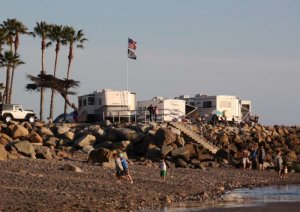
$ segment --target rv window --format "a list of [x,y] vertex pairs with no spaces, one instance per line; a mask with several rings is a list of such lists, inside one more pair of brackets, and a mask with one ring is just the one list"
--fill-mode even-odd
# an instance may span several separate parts
[[242,110],[242,112],[246,112],[250,111],[250,105],[246,104],[242,104],[241,112]]
[[101,98],[99,98],[99,105],[102,105]]
[[204,101],[203,104],[203,108],[211,108],[212,106],[212,101]]
[[82,99],[79,99],[79,107],[83,106],[82,105]]
[[94,105],[95,101],[94,102],[94,97],[88,97],[88,105]]
[[86,106],[86,99],[84,99],[83,102],[83,106]]

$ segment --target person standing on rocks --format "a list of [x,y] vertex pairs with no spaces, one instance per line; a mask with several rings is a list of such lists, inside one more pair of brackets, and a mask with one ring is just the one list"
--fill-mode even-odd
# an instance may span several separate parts
[[149,119],[151,123],[153,120],[153,108],[152,103],[147,109],[149,113]]
[[158,111],[158,107],[156,106],[153,107],[154,121],[157,122]]
[[258,158],[259,166],[259,170],[264,170],[264,166],[265,156],[266,158],[265,150],[263,146],[264,145],[261,145],[258,151]]
[[281,179],[283,175],[282,176],[283,169],[283,165],[282,152],[280,149],[275,159],[278,171],[278,175]]
[[134,183],[133,182],[132,178],[129,172],[129,169],[128,164],[126,158],[125,159],[123,153],[121,153],[119,154],[122,166],[126,177],[130,182],[130,183]]

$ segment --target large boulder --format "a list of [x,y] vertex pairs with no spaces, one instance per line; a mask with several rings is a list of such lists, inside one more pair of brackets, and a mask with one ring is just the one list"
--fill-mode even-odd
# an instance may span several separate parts
[[56,129],[57,133],[57,134],[62,135],[69,131],[70,129],[71,128],[66,125],[62,124],[61,125],[57,125]]
[[53,158],[51,152],[49,148],[44,146],[42,146],[36,149],[36,157],[41,159],[52,160]]
[[189,159],[187,158],[189,158],[196,153],[196,152],[192,144],[187,144],[186,146],[178,148],[172,150],[172,152],[171,152],[173,157],[181,157]]
[[[133,150],[136,155],[140,156],[144,156],[146,153],[148,149],[150,143],[154,143],[154,137],[151,135],[147,135],[144,139],[138,142],[134,142],[133,145]],[[154,149],[157,146],[153,146]]]
[[45,127],[41,127],[39,130],[40,135],[43,136],[43,135],[48,136],[53,136],[53,133],[49,128]]
[[95,143],[96,139],[96,137],[90,134],[86,134],[88,135],[85,135],[81,137],[77,140],[75,142],[76,145],[80,147],[83,147],[89,145],[93,145]]
[[29,137],[29,140],[33,143],[43,143],[43,139],[38,133],[34,132],[32,132]]
[[17,138],[24,137],[28,136],[29,132],[27,128],[26,128],[21,125],[14,125],[13,129],[12,130],[12,138],[16,139]]
[[75,137],[75,133],[70,131],[68,131],[64,133],[65,138],[70,139],[68,140],[73,140]]
[[7,152],[4,145],[0,144],[0,162],[2,160],[6,160],[7,158]]
[[55,146],[53,147],[57,146],[58,143],[60,139],[56,137],[50,137],[46,140],[44,140],[44,145],[47,146]]
[[18,152],[26,156],[31,156],[35,154],[35,152],[34,148],[30,142],[28,141],[22,141],[14,143],[14,146]]
[[88,158],[87,163],[91,164],[100,163],[98,164],[109,163],[114,163],[114,160],[113,155],[115,152],[104,148],[100,148],[91,151]]
[[88,133],[91,133],[96,136],[103,136],[105,135],[105,131],[99,126],[101,125],[92,125],[88,127],[87,130]]
[[164,145],[163,147],[162,145],[162,150],[161,151],[163,156],[165,156],[169,154],[173,149],[173,147],[169,145]]
[[162,147],[164,145],[168,145],[176,141],[176,134],[173,133],[170,129],[166,128],[160,128],[156,131],[154,139],[157,145],[157,146]]
[[133,130],[126,128],[119,128],[115,129],[115,131],[118,136],[120,140],[128,140],[132,141],[136,139],[138,136],[137,132]]
[[0,133],[0,144],[6,145],[7,144],[12,141],[12,137],[11,139],[10,136],[9,136],[5,133],[1,132],[3,133]]

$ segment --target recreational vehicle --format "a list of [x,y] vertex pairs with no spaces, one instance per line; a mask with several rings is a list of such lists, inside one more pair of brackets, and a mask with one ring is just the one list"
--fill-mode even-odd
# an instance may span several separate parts
[[209,121],[212,116],[214,115],[218,117],[223,117],[229,121],[231,121],[233,118],[238,122],[244,121],[250,117],[251,107],[251,101],[243,100],[241,100],[235,96],[221,95],[210,96],[197,94],[196,96],[195,94],[195,106],[198,107],[199,112],[201,116],[205,117],[209,117],[207,120]]
[[137,112],[137,119],[141,121],[145,121],[149,120],[149,112],[147,109],[150,105],[155,106],[157,106],[158,110],[158,112],[157,117],[158,121],[162,122],[166,121],[167,122],[174,120],[178,120],[184,118],[185,114],[185,100],[173,99],[165,99],[162,97],[154,97],[154,98],[150,100],[138,101],[137,104],[138,111]]
[[86,122],[90,122],[103,120],[108,119],[122,119],[126,118],[127,119],[131,117],[135,113],[136,107],[136,94],[130,91],[118,90],[104,89],[101,91],[94,91],[93,93],[81,96],[78,97],[78,115],[79,121]]

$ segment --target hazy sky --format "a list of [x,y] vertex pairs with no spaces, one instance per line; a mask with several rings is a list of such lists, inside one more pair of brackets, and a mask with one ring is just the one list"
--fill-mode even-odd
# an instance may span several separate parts
[[[17,18],[31,30],[37,21],[73,26],[77,29],[83,29],[89,41],[84,50],[76,49],[74,61],[71,72],[71,77],[82,82],[77,94],[81,95],[105,88],[118,89],[126,89],[127,38],[131,37],[138,42],[137,54],[138,60],[129,60],[129,89],[136,92],[138,100],[144,100],[156,96],[172,97],[184,94],[192,96],[198,93],[211,95],[220,94],[236,95],[243,99],[252,100],[253,114],[258,114],[263,124],[300,124],[300,21],[300,0],[253,0],[249,1],[237,0],[153,0],[149,1],[135,0],[104,1],[100,0],[11,0],[7,1],[1,0],[0,21],[10,18]],[[20,54],[26,64],[16,69],[13,101],[39,112],[39,94],[24,91],[26,83],[30,83],[25,78],[25,73],[36,74],[41,70],[40,38],[21,37]],[[66,77],[67,61],[67,46],[60,54],[58,72],[60,77]],[[54,47],[50,47],[46,53],[46,69],[48,73],[53,73],[54,57]],[[62,97],[56,96],[56,115],[63,111]],[[48,116],[50,91],[47,95],[45,117]],[[5,82],[5,69],[1,69],[0,82]],[[75,95],[72,100],[77,102]]]

